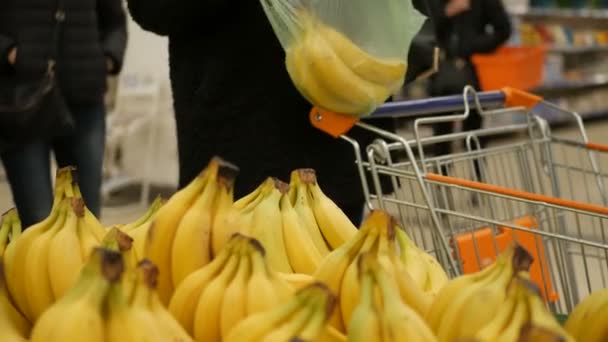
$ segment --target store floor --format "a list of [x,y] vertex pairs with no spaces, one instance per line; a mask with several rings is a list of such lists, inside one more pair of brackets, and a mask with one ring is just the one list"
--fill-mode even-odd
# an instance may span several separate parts
[[[145,210],[137,204],[131,204],[129,205],[106,207],[103,209],[102,218],[103,223],[106,225],[129,222],[139,216]],[[594,121],[586,125],[590,140],[599,143],[608,144],[608,120],[602,121]],[[13,206],[9,188],[5,180],[1,178],[0,183],[0,210],[3,211]],[[575,138],[579,138],[577,130],[570,128],[556,130],[554,133],[564,136]]]

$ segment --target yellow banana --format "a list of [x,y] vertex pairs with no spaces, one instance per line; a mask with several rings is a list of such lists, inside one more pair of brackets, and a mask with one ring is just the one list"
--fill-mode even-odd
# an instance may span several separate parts
[[171,266],[172,246],[174,239],[176,229],[184,214],[190,207],[204,186],[204,182],[203,175],[199,175],[191,183],[174,195],[171,198],[157,213],[148,233],[145,250],[145,257],[159,267],[158,291],[161,301],[167,305],[174,290],[173,286]]
[[247,316],[247,297],[258,295],[255,293],[247,293],[247,282],[250,276],[252,267],[251,262],[251,251],[244,253],[239,262],[238,269],[233,279],[229,284],[225,291],[223,300],[221,306],[219,321],[221,330],[221,336],[224,340],[232,328]]
[[46,231],[33,241],[28,251],[27,257],[25,260],[25,266],[23,270],[25,277],[26,284],[31,284],[27,287],[35,286],[35,288],[26,292],[27,303],[32,315],[29,319],[35,322],[46,309],[54,303],[56,299],[53,294],[52,288],[50,282],[50,276],[48,266],[48,255],[50,242],[53,237],[65,225],[70,199],[65,199],[62,205],[60,217],[51,228]]
[[276,327],[267,334],[261,340],[265,342],[276,342],[291,341],[293,337],[299,336],[298,334],[305,326],[307,322],[311,317],[312,313],[309,307],[302,307],[291,316],[281,325]]
[[[576,306],[569,316],[567,321],[565,322],[564,327],[569,334],[579,341],[582,341],[581,337],[589,323],[589,318],[597,316],[596,311],[603,305],[608,302],[608,288],[606,288],[592,293]],[[607,311],[604,315],[608,315]]]
[[307,274],[293,273],[279,273],[278,275],[290,285],[294,290],[298,290],[303,288],[309,285],[315,281],[315,278],[312,276]]
[[287,192],[288,186],[276,179],[268,178],[262,186],[263,188],[264,199],[258,203],[254,210],[250,228],[245,227],[244,234],[250,233],[250,236],[258,240],[263,245],[266,252],[266,257],[270,267],[276,271],[281,272],[289,273],[293,272],[289,263],[283,235],[283,225],[280,208],[280,201],[282,196]]
[[[343,278],[347,268],[354,260],[367,237],[367,233],[370,228],[364,224],[356,235],[341,246],[326,256],[314,274],[314,278],[328,285],[329,289],[333,292],[339,294],[342,286]],[[340,310],[335,310],[330,320],[331,325],[339,331],[344,333],[345,329]]]
[[418,313],[403,303],[396,283],[391,278],[377,263],[372,271],[377,284],[380,290],[383,306],[381,314],[382,336],[384,336],[386,341],[426,341],[433,342],[437,340],[433,333],[424,320]]
[[296,311],[300,308],[301,295],[297,294],[285,303],[274,308],[268,311],[263,311],[249,316],[235,327],[231,331],[225,340],[225,342],[231,342],[252,341],[250,342],[260,341],[263,336],[274,328],[282,323]]
[[101,249],[97,249],[93,254],[87,265],[83,269],[75,286],[68,291],[65,296],[44,312],[36,324],[32,332],[31,342],[70,341],[76,342],[83,341],[105,341],[103,306],[111,284],[118,282],[122,271],[122,260],[119,253],[112,252]]
[[171,267],[173,288],[177,288],[183,279],[195,270],[209,263],[211,256],[211,238],[212,210],[213,202],[217,188],[215,174],[215,170],[207,168],[206,172],[208,173],[203,191],[194,202],[181,219],[177,228],[171,249]]
[[252,256],[252,269],[251,276],[247,283],[246,310],[246,316],[265,311],[273,308],[282,303],[289,298],[289,294],[286,294],[275,287],[275,283],[272,279],[273,275],[270,274],[271,270],[270,271],[267,265],[263,253],[254,253]]
[[190,335],[194,335],[194,319],[196,311],[196,305],[202,293],[212,279],[216,277],[226,265],[227,261],[232,258],[232,245],[228,244],[222,251],[212,262],[189,275],[176,289],[171,299],[169,306],[169,310],[171,313]]
[[319,23],[317,27],[320,36],[324,37],[341,60],[356,74],[361,78],[387,88],[392,91],[396,91],[402,86],[407,69],[407,64],[401,60],[395,59],[383,59],[374,57],[361,49],[344,35],[329,26]]
[[[161,333],[158,338],[164,337],[166,341],[177,341],[184,342],[193,341],[186,331],[180,325],[161,303],[156,290],[158,275],[158,268],[148,260],[144,260],[137,266],[138,278],[136,291],[141,292],[142,308],[152,314],[154,320]],[[133,303],[135,307],[138,299],[134,298]],[[135,296],[140,295],[136,292]]]
[[521,291],[516,288],[513,290],[509,290],[509,299],[499,311],[493,321],[482,328],[474,337],[481,342],[506,341],[518,341],[522,328],[529,319],[527,307],[522,301]]
[[322,258],[310,237],[303,226],[303,222],[295,211],[290,202],[288,196],[282,196],[280,204],[283,226],[283,235],[285,244],[286,252],[289,258],[290,265],[294,272],[309,274],[313,274],[321,262]]
[[29,336],[31,328],[31,324],[27,320],[12,304],[6,288],[2,258],[0,258],[0,340],[10,342],[25,341]]
[[603,301],[601,305],[597,307],[595,311],[589,313],[589,319],[586,321],[584,326],[585,328],[579,331],[579,335],[577,341],[599,342],[608,340],[608,301]]
[[[547,309],[543,300],[540,295],[540,291],[534,283],[526,279],[520,279],[526,285],[523,286],[525,299],[527,301],[530,318],[529,324],[533,327],[546,331],[549,335],[554,336],[556,340],[568,342],[574,342],[575,340],[559,323],[555,318],[555,316]],[[582,337],[582,341],[591,341],[594,339],[590,339],[583,335]],[[526,341],[534,341],[537,339],[531,338]],[[608,328],[603,330],[608,333]]]
[[336,301],[334,296],[333,296],[323,297],[322,301],[315,309],[312,313],[312,317],[310,317],[307,323],[298,334],[296,339],[302,341],[318,341],[320,337],[329,332],[330,326],[326,324],[333,310],[336,309]]
[[216,256],[220,254],[221,250],[230,238],[231,234],[229,230],[225,229],[225,221],[234,201],[234,183],[239,171],[238,167],[237,167],[224,161],[225,167],[220,169],[219,178],[220,185],[214,200],[214,213],[211,237],[212,240],[211,245],[212,255]]
[[9,236],[13,223],[12,214],[9,213],[15,209],[10,209],[12,210],[7,212],[2,215],[2,222],[0,228],[0,257],[3,257],[4,253],[9,241]]
[[330,326],[326,326],[323,330],[321,334],[317,337],[316,341],[319,342],[345,342],[346,340],[346,336],[334,328]]
[[324,194],[317,183],[313,183],[308,188],[312,201],[312,206],[316,220],[323,235],[332,249],[336,249],[346,241],[354,237],[357,233],[357,229],[339,207]]
[[77,280],[84,264],[85,260],[82,256],[80,242],[78,238],[78,222],[84,215],[84,202],[79,198],[73,198],[67,211],[67,215],[65,224],[57,234],[49,241],[48,252],[48,256],[46,260],[53,298],[57,299],[62,297],[68,289],[72,287]]
[[197,303],[192,304],[197,306],[194,318],[194,336],[196,341],[221,341],[220,315],[225,291],[228,285],[233,279],[238,267],[240,255],[237,255],[230,259],[228,263],[217,277],[211,281],[202,293]]
[[379,318],[379,314],[374,304],[374,282],[373,277],[369,274],[363,274],[361,281],[360,299],[356,307],[348,324],[348,328],[347,341],[352,342],[359,342],[382,341],[381,327],[381,323]]
[[330,250],[321,232],[314,215],[311,202],[312,200],[307,189],[307,184],[312,184],[316,183],[316,172],[311,169],[301,169],[293,171],[291,174],[290,187],[290,199],[294,209],[298,214],[304,227],[310,236],[322,258],[329,254]]
[[[340,308],[344,326],[348,326],[352,315],[360,300],[360,285],[359,283],[360,279],[358,275],[358,264],[355,259],[346,270],[339,295],[340,297]],[[364,243],[360,249],[358,255],[369,252],[378,244],[378,239],[379,237],[378,230],[372,229],[368,235]]]
[[152,221],[157,211],[161,208],[164,203],[164,201],[161,196],[157,196],[148,209],[144,214],[135,221],[127,224],[119,228],[124,232],[129,234],[132,231],[142,226],[143,225]]

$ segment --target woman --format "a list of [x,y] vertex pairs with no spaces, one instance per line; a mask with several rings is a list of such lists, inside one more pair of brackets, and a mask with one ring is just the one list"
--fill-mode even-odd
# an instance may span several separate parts
[[[466,85],[471,85],[479,90],[479,84],[475,68],[471,61],[471,56],[475,54],[492,52],[509,39],[511,32],[510,21],[501,0],[431,0],[431,4],[437,6],[435,12],[442,14],[435,18],[436,34],[439,45],[444,52],[439,71],[431,80],[430,87],[430,95],[437,96],[460,94]],[[482,128],[482,117],[474,110],[469,117],[463,122],[463,130],[467,131]],[[453,130],[453,123],[441,123],[434,126],[435,135],[450,134]],[[439,155],[449,154],[452,150],[449,143],[437,144],[435,153]]]
[[289,77],[285,67],[285,54],[271,27],[258,0],[240,2],[237,6],[232,2],[213,0],[128,0],[128,5],[134,20],[147,30],[169,37],[170,72],[172,82],[177,129],[180,170],[180,188],[190,182],[203,168],[213,155],[219,155],[237,164],[242,169],[236,185],[236,196],[241,196],[253,190],[267,177],[272,176],[288,181],[290,171],[299,168],[313,168],[317,170],[319,180],[324,190],[354,222],[360,221],[363,205],[361,182],[354,163],[355,158],[351,145],[341,140],[336,140],[312,127],[307,118],[311,105],[297,91]]
[[[58,86],[74,119],[75,127],[69,134],[52,139],[39,139],[15,145],[2,152],[1,157],[11,188],[14,200],[24,226],[29,226],[44,219],[49,214],[52,203],[52,182],[50,176],[50,152],[52,151],[60,167],[71,165],[78,168],[80,187],[87,206],[96,215],[100,214],[100,195],[102,160],[105,138],[105,118],[104,97],[107,74],[117,74],[121,68],[126,42],[126,18],[121,0],[0,0],[0,77],[34,80],[42,78],[52,53],[56,62],[55,72]],[[41,108],[41,115],[53,108]],[[56,45],[54,41],[54,32],[59,32]]]

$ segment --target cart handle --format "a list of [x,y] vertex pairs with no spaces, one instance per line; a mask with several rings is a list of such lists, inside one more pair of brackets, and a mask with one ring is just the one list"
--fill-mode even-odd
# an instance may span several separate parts
[[558,206],[563,207],[600,214],[608,215],[608,208],[590,204],[544,195],[527,192],[499,186],[448,176],[431,173],[429,173],[424,176],[428,180],[448,184],[456,185],[468,188],[494,193],[520,198],[537,202],[542,202]]
[[[387,103],[380,107],[366,119],[387,118],[404,118],[430,114],[459,111],[464,110],[467,105],[475,105],[477,100],[481,106],[492,108],[501,106],[514,107],[524,107],[530,109],[543,100],[541,97],[524,91],[507,87],[499,91],[493,91],[477,93],[476,96],[468,96],[466,105],[462,95],[455,95],[397,102]],[[309,117],[312,125],[335,138],[345,134],[356,125],[360,118],[353,116],[335,113],[314,107],[311,111]]]

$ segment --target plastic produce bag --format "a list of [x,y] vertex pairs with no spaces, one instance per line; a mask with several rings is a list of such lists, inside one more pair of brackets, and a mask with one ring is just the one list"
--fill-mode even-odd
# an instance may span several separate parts
[[407,58],[411,42],[422,26],[425,19],[414,7],[411,0],[260,0],[275,33],[286,53],[286,67],[293,82],[302,95],[319,108],[338,113],[363,116],[372,112],[402,86],[407,69]]

